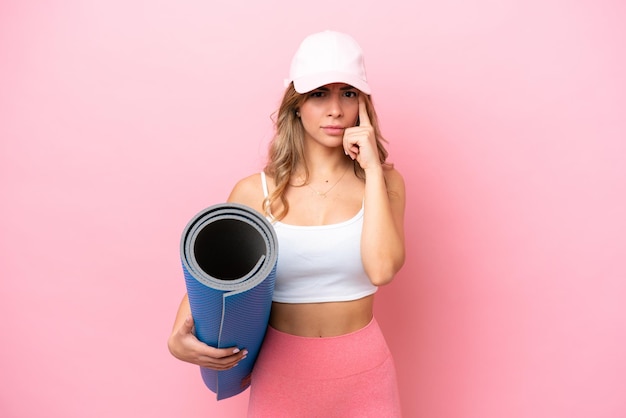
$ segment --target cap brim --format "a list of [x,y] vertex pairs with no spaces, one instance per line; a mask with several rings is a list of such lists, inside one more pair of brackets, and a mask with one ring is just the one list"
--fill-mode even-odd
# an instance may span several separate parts
[[371,90],[368,84],[362,79],[349,74],[334,72],[328,72],[324,73],[319,73],[312,75],[301,77],[293,80],[295,91],[301,94],[307,93],[320,87],[328,84],[337,83],[344,83],[352,86],[366,94],[371,94]]

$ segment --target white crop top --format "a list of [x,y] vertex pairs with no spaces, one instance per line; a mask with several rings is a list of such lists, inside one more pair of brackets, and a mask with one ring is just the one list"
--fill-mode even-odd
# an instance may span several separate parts
[[[363,208],[351,219],[335,224],[316,226],[302,226],[287,224],[277,221],[272,221],[278,240],[279,253],[277,263],[275,287],[272,301],[287,303],[307,303],[349,301],[359,299],[377,292],[377,287],[372,285],[363,267],[360,250],[360,245],[363,222]],[[261,172],[264,195],[268,197],[268,191],[265,173]]]

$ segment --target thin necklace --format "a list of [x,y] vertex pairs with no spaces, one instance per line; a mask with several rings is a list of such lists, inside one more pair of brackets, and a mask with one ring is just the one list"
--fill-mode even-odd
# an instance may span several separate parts
[[321,192],[312,187],[307,181],[306,185],[310,187],[312,191],[314,191],[316,195],[321,197],[326,198],[328,193],[341,181],[347,172],[350,166],[348,165],[347,164],[346,168],[342,174],[336,182],[328,189],[324,192]]

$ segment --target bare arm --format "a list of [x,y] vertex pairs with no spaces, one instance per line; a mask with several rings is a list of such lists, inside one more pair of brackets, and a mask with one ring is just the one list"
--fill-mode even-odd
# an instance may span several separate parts
[[364,210],[364,222],[361,243],[361,253],[365,270],[373,284],[378,286],[389,283],[402,266],[405,259],[404,228],[405,189],[403,177],[394,169],[383,167],[379,161],[374,131],[370,124],[364,100],[359,96],[359,126],[347,129],[344,135],[344,149],[351,158],[356,159],[365,172],[366,176]]
[[404,183],[400,174],[394,170],[377,170],[371,169],[366,172],[365,198],[364,207],[364,221],[361,244],[361,250],[364,267],[373,284],[378,285],[384,285],[389,283],[404,264],[405,256],[404,233],[404,216],[405,196]]

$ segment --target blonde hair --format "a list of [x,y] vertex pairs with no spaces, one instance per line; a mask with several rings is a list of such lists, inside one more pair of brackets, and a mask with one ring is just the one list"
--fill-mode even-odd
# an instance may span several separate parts
[[[273,178],[275,186],[274,190],[264,199],[263,206],[265,215],[277,220],[284,218],[288,212],[289,206],[285,193],[291,178],[299,164],[303,166],[306,180],[309,174],[304,155],[304,129],[301,121],[297,114],[298,109],[307,99],[309,95],[297,93],[292,82],[285,91],[280,107],[274,115],[275,134],[269,145],[268,160],[264,169],[265,173]],[[383,144],[385,140],[381,134],[377,117],[372,101],[371,96],[361,93],[365,99],[366,106],[370,121],[375,133],[378,152],[381,164],[389,165],[386,161],[388,153]],[[354,171],[357,177],[365,180],[365,173],[355,159],[354,164]],[[271,209],[281,209],[276,212]]]

